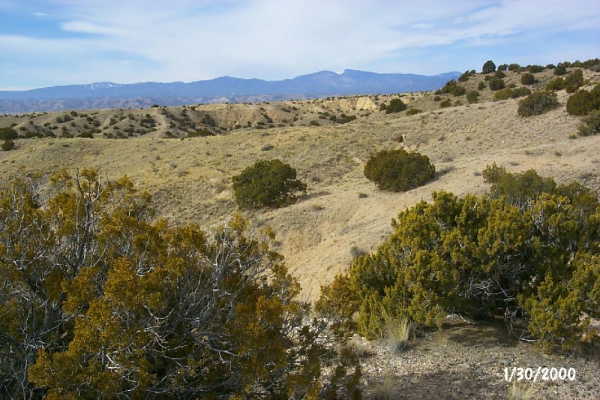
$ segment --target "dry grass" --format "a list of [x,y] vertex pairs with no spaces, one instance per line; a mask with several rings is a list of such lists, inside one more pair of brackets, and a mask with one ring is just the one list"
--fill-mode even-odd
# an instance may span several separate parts
[[514,381],[512,385],[509,388],[507,396],[508,400],[533,400],[536,392],[534,388],[531,383],[520,382]]

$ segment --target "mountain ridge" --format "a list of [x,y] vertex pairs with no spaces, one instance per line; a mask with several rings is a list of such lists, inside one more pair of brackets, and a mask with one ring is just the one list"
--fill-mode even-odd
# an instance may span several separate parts
[[322,71],[280,80],[266,80],[255,78],[241,78],[224,76],[212,79],[187,82],[145,82],[125,84],[104,81],[89,84],[53,86],[21,91],[0,91],[0,112],[11,113],[89,108],[98,105],[99,100],[105,108],[118,107],[133,108],[143,106],[149,103],[169,106],[196,103],[260,101],[270,101],[297,98],[316,98],[316,97],[425,91],[438,89],[448,81],[457,77],[460,72],[450,72],[434,75],[380,73],[350,69],[346,69],[341,73]]

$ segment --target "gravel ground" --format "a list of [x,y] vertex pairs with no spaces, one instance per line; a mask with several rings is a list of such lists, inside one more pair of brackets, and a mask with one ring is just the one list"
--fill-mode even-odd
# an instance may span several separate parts
[[525,368],[573,368],[577,371],[575,381],[550,381],[522,384],[532,392],[530,399],[559,399],[600,400],[600,355],[585,353],[567,356],[547,355],[531,344],[508,339],[502,327],[456,324],[452,327],[436,332],[428,333],[412,342],[406,351],[394,352],[385,342],[370,342],[355,337],[354,344],[363,355],[363,372],[367,399],[507,399],[511,385],[504,378],[504,368],[520,367]]

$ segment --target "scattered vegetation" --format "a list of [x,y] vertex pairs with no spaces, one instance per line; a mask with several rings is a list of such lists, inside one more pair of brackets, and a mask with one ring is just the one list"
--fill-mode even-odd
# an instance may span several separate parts
[[400,112],[406,110],[407,106],[402,101],[400,98],[395,98],[390,101],[390,103],[384,108],[386,113],[387,114]]
[[594,110],[600,109],[600,84],[597,84],[590,93],[586,90],[579,90],[575,93],[569,97],[566,108],[568,113],[572,115],[585,115]]
[[432,164],[427,156],[414,152],[408,152],[402,149],[397,150],[387,150],[381,151],[371,156],[365,165],[364,172],[366,178],[376,183],[379,189],[398,192],[412,189],[422,185],[433,179],[435,175],[435,168]]
[[578,126],[578,134],[581,136],[587,136],[596,135],[600,134],[600,110],[594,110],[590,115],[583,119],[582,123]]
[[477,103],[478,101],[479,95],[480,95],[478,91],[474,90],[470,91],[469,91],[466,96],[468,102],[471,103]]
[[14,149],[15,148],[15,144],[13,140],[11,139],[5,139],[2,144],[0,148],[4,151],[9,151]]
[[531,85],[535,83],[536,81],[534,75],[530,73],[526,73],[521,75],[521,83],[524,85]]

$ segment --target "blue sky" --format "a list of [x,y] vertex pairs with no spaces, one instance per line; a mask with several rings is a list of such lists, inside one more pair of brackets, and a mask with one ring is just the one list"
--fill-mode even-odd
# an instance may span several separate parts
[[147,81],[191,81],[227,75],[268,79],[280,79],[322,70],[341,71],[346,68],[385,72],[432,74],[456,70],[477,69],[490,57],[498,63],[545,64],[559,61],[600,57],[600,0],[515,0],[499,1],[477,0],[410,0],[168,0],[0,0],[0,89],[24,89],[47,86],[108,81],[123,83]]

